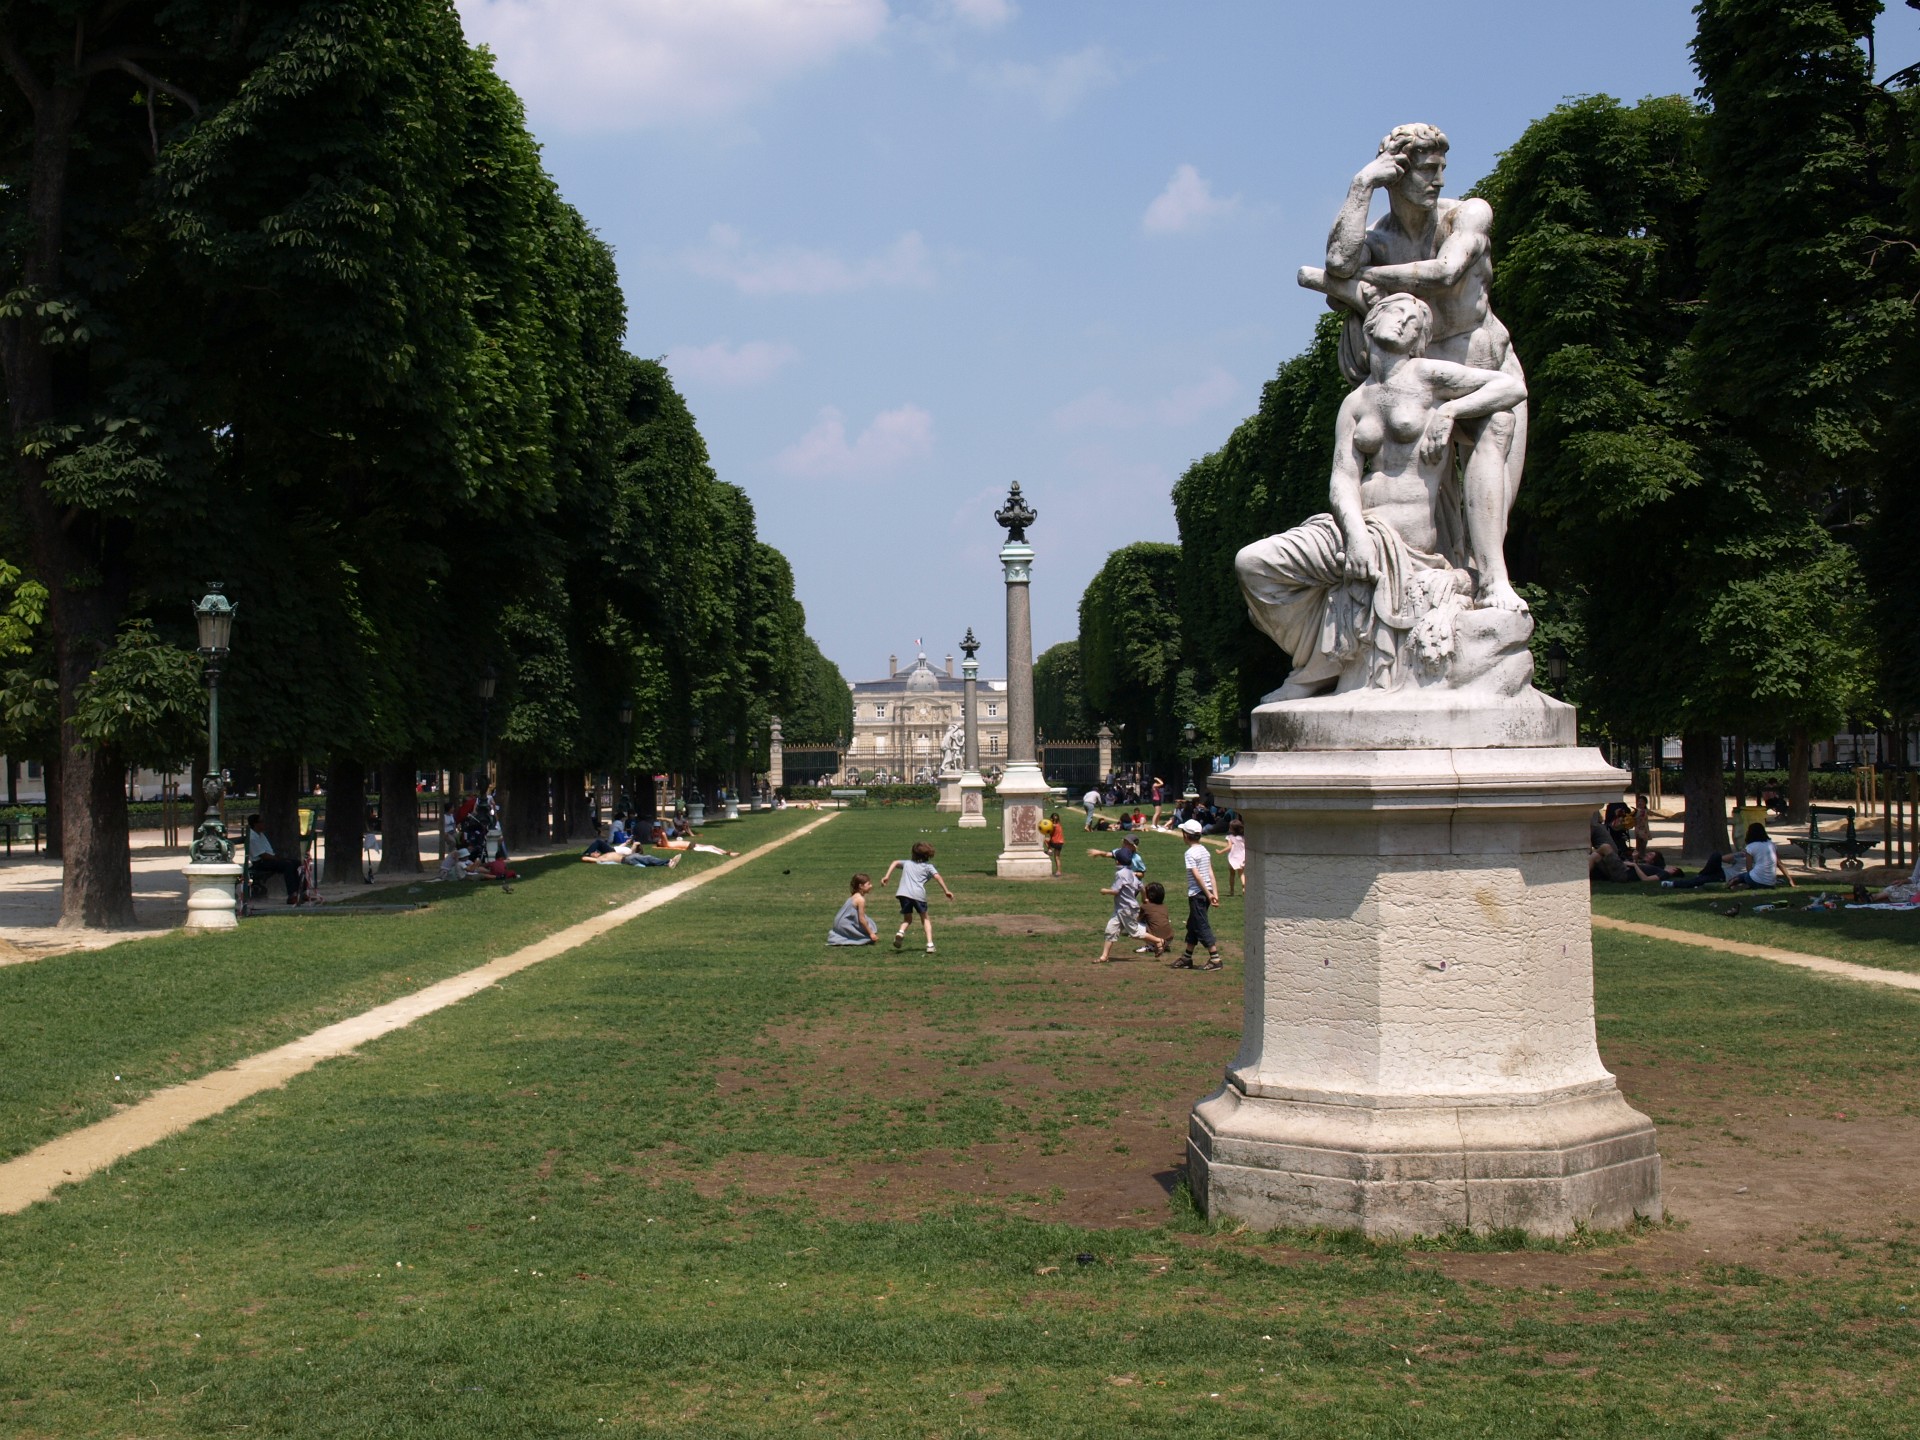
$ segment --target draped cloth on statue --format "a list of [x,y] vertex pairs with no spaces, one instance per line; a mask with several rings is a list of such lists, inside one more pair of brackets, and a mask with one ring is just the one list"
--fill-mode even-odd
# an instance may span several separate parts
[[1397,689],[1416,681],[1415,667],[1429,672],[1442,668],[1453,654],[1454,616],[1471,604],[1473,578],[1443,555],[1412,548],[1396,531],[1369,517],[1364,521],[1376,553],[1378,581],[1353,581],[1344,576],[1345,540],[1333,515],[1322,513],[1283,533],[1255,542],[1239,552],[1235,565],[1253,622],[1294,659],[1287,687],[1307,694],[1320,689]]

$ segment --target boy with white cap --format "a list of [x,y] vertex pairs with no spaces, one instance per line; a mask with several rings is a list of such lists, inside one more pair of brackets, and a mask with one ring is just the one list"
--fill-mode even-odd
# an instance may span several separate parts
[[1209,850],[1200,840],[1204,827],[1196,819],[1187,819],[1179,828],[1189,841],[1183,860],[1187,876],[1189,908],[1183,955],[1173,963],[1172,968],[1194,968],[1194,950],[1196,943],[1204,943],[1209,957],[1204,969],[1213,972],[1222,968],[1218,945],[1210,923],[1210,908],[1220,902]]

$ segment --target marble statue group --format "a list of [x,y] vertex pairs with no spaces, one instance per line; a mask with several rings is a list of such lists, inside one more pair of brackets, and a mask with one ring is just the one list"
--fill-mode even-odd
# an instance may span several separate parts
[[[1531,684],[1530,617],[1507,575],[1503,542],[1524,459],[1527,422],[1525,372],[1490,302],[1492,210],[1484,200],[1441,197],[1449,140],[1431,124],[1398,125],[1381,143],[1377,157],[1356,175],[1329,237],[1325,267],[1302,267],[1298,280],[1345,314],[1339,361],[1353,388],[1338,413],[1328,512],[1245,548],[1236,559],[1241,586],[1255,624],[1291,655],[1294,669],[1270,701],[1425,687],[1511,697]],[[1374,192],[1386,190],[1387,214],[1368,225]]]

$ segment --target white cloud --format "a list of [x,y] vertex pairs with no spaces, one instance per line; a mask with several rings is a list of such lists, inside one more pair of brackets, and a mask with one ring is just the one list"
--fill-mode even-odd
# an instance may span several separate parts
[[995,29],[1008,22],[1016,12],[1011,0],[949,0],[950,9],[959,20],[980,29]]
[[1239,197],[1216,198],[1209,184],[1191,164],[1181,164],[1175,171],[1167,186],[1148,206],[1143,216],[1142,227],[1149,234],[1170,234],[1187,233],[1203,229],[1214,220],[1232,213],[1239,206]]
[[723,340],[704,345],[675,347],[666,357],[667,365],[676,379],[725,388],[742,388],[763,383],[798,357],[799,352],[792,344],[782,341],[747,341],[736,347]]
[[727,119],[801,72],[828,64],[843,53],[878,39],[890,21],[888,0],[457,0],[468,39],[492,47],[503,74],[537,114],[573,131],[618,131]]
[[1239,383],[1223,368],[1216,366],[1195,381],[1173,387],[1172,391],[1145,405],[1128,405],[1103,386],[1058,407],[1050,416],[1056,429],[1067,432],[1133,429],[1150,422],[1173,428],[1185,426],[1226,405],[1239,393]]
[[815,426],[775,458],[775,466],[784,473],[803,478],[856,479],[882,474],[931,455],[933,447],[933,418],[926,410],[909,403],[878,414],[853,442],[848,442],[843,413],[833,406],[823,409]]
[[1060,118],[1078,106],[1092,91],[1117,82],[1120,75],[1105,47],[1095,45],[1041,64],[1007,61],[982,73],[982,78],[995,86],[1031,96],[1049,118]]
[[736,228],[722,223],[710,227],[707,246],[687,253],[683,261],[695,274],[732,284],[740,293],[750,295],[825,294],[880,287],[925,287],[933,284],[934,275],[926,244],[918,232],[905,232],[889,248],[863,260],[848,261],[828,251],[789,247],[764,250],[751,246]]

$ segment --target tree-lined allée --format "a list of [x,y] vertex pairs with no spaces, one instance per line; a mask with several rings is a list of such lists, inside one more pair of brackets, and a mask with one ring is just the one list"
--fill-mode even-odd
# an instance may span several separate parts
[[[845,685],[809,638],[785,559],[757,539],[751,504],[714,475],[694,421],[663,367],[625,352],[626,314],[611,253],[554,189],[513,94],[465,38],[448,1],[20,0],[0,5],[0,213],[5,220],[0,349],[13,454],[0,550],[22,573],[0,572],[6,616],[0,719],[9,752],[45,754],[57,845],[65,860],[64,923],[111,926],[132,921],[124,778],[129,764],[189,764],[205,741],[189,605],[207,579],[225,580],[243,627],[221,682],[227,752],[258,764],[266,825],[277,846],[292,848],[301,762],[326,769],[335,868],[356,866],[365,789],[387,796],[388,866],[411,862],[412,775],[428,763],[470,763],[480,749],[473,679],[491,665],[501,675],[492,724],[507,811],[523,842],[591,768],[670,767],[714,779],[762,764],[767,718],[781,713],[790,740],[825,739],[847,724]],[[635,698],[631,756],[616,712]],[[575,830],[583,818],[565,805],[554,827]]]

